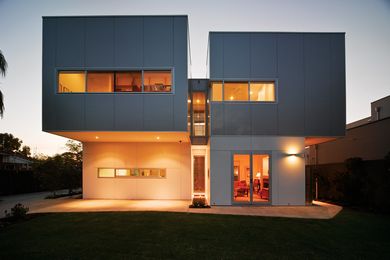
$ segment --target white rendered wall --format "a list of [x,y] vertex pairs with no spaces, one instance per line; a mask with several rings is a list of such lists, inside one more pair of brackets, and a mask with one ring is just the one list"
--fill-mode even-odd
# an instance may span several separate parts
[[[110,143],[92,142],[94,143],[83,143],[83,197],[87,199],[191,199],[191,154],[190,145],[186,143]],[[137,177],[121,178],[97,178],[98,168],[122,168],[166,168],[167,177],[159,179]]]
[[210,196],[212,205],[232,205],[232,157],[233,151],[250,152],[262,151],[271,153],[271,192],[271,205],[305,205],[305,163],[303,157],[289,156],[286,154],[296,154],[304,152],[304,137],[298,137],[255,136],[212,136],[210,139]]

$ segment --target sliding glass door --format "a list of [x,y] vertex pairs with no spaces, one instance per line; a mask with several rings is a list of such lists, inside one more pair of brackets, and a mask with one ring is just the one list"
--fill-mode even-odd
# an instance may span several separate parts
[[245,204],[266,203],[270,202],[271,193],[270,178],[270,154],[266,153],[261,153],[254,152],[250,153],[233,153],[233,181],[232,185],[233,201],[236,205],[240,203]]

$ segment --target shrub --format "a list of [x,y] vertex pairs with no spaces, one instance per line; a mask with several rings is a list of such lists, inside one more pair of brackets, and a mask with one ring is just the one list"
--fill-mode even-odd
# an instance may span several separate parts
[[209,208],[211,207],[207,205],[206,198],[202,197],[195,197],[197,198],[193,198],[192,203],[193,204],[189,206],[192,208]]
[[28,209],[30,208],[26,207],[20,203],[18,203],[12,208],[10,214],[6,209],[5,212],[6,217],[15,219],[16,220],[25,219],[28,211],[30,210]]

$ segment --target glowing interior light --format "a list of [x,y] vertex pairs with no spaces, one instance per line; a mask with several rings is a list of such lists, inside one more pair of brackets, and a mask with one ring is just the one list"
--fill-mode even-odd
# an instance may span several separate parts
[[234,97],[232,96],[230,96],[230,100],[234,100]]
[[158,136],[155,138],[158,140],[161,138]]
[[200,100],[198,99],[195,101],[198,103],[200,103]]
[[187,102],[190,103],[191,103],[191,100],[189,98]]
[[99,139],[99,137],[97,136],[95,136],[95,139]]

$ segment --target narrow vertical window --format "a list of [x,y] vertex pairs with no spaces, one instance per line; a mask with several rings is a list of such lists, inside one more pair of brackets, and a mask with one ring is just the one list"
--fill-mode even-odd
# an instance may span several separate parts
[[193,116],[192,114],[193,120],[193,132],[192,132],[194,136],[205,136],[206,134],[206,100],[205,93],[203,92],[193,92],[193,98],[192,102],[193,110]]
[[61,93],[78,93],[85,92],[85,72],[81,71],[60,71],[58,77],[58,92]]

